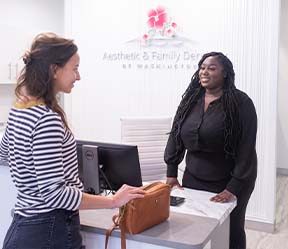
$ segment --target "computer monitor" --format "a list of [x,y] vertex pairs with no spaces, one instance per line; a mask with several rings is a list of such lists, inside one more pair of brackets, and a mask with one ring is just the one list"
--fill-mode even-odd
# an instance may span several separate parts
[[[83,178],[85,170],[85,165],[83,165],[83,148],[89,146],[98,147],[98,166],[96,162],[94,167],[99,167],[99,178],[94,180],[99,182],[101,189],[107,189],[118,190],[123,184],[127,184],[133,186],[142,186],[142,180],[139,160],[138,149],[136,145],[129,145],[121,144],[107,143],[92,141],[76,140],[77,147],[77,151],[79,170],[79,174],[80,178],[83,182],[85,188],[85,179]],[[94,173],[94,177],[98,178]],[[107,178],[107,181],[104,179]],[[91,182],[91,179],[88,180]],[[87,179],[87,173],[86,176]]]
[[80,172],[81,177],[80,177],[84,184],[84,191],[91,194],[100,194],[101,192],[99,173],[99,168],[98,151],[98,147],[93,145],[89,145],[83,144],[83,145],[78,147],[77,150],[78,161],[78,165],[81,165],[81,174]]

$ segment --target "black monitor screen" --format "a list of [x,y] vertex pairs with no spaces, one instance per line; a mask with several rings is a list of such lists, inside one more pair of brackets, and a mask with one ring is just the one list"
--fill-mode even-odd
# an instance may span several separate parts
[[[106,177],[113,190],[118,190],[123,184],[127,184],[133,186],[142,186],[142,180],[139,159],[137,146],[135,145],[115,144],[90,141],[77,140],[77,151],[79,170],[79,174],[82,181],[83,181],[82,149],[82,145],[92,145],[98,147],[98,163],[100,167],[100,171],[103,170],[104,176],[100,173],[100,188],[109,188],[105,182],[105,177]],[[85,187],[85,181],[84,184]]]

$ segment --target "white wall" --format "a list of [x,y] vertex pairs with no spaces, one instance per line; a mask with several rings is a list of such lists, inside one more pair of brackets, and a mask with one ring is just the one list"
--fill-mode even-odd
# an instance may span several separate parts
[[[1,57],[5,56],[5,51],[10,55],[13,51],[10,52],[6,49],[11,47],[11,42],[14,50],[19,50],[19,54],[15,54],[17,61],[24,54],[25,50],[29,48],[34,37],[39,33],[48,31],[57,33],[61,35],[64,33],[64,0],[51,0],[47,1],[41,0],[10,0],[8,1],[0,0],[0,17],[1,39]],[[8,113],[11,106],[14,100],[14,91],[15,85],[5,85],[0,83],[0,121],[7,121]],[[7,57],[7,59],[7,65],[9,62]]]
[[11,84],[12,85],[1,85],[0,83],[0,122],[7,122],[8,114],[9,110],[12,105],[15,98],[14,97],[14,93],[15,85]]
[[[148,9],[156,7],[155,2],[146,0],[136,1],[131,0],[98,2],[90,0],[80,2],[76,0],[66,0],[65,27],[66,35],[74,38],[79,47],[79,51],[81,59],[80,71],[82,79],[75,87],[72,94],[65,98],[65,108],[77,138],[120,142],[120,116],[173,116],[183,92],[187,86],[194,70],[185,68],[174,70],[166,68],[168,64],[177,64],[174,58],[142,60],[120,60],[108,61],[103,59],[104,52],[117,53],[139,52],[142,56],[145,52],[157,51],[170,53],[190,51],[191,53],[218,50],[222,51],[227,54],[234,63],[237,87],[248,93],[254,101],[257,110],[259,122],[257,149],[259,160],[259,169],[256,187],[248,207],[247,218],[255,221],[259,221],[269,224],[274,224],[276,152],[276,107],[278,52],[279,0],[251,0],[233,1],[229,0],[209,1],[186,0],[172,1],[158,1],[158,4],[165,6],[173,19],[180,27],[179,34],[193,41],[178,48],[171,46],[143,48],[137,42],[132,44],[126,42],[142,36],[145,31]],[[150,64],[162,64],[165,68],[160,70],[150,69],[137,69],[137,63]],[[192,65],[200,59],[196,58],[187,60],[183,59],[179,63]],[[131,69],[123,69],[123,64],[132,64]]]
[[285,169],[286,172],[288,172],[288,119],[288,110],[287,106],[288,88],[288,76],[287,72],[288,64],[288,0],[281,0],[281,10],[279,42],[279,69],[278,76],[279,74],[278,85],[278,99],[277,132],[277,167],[281,169]]
[[[0,20],[1,42],[0,55],[5,61],[5,52],[9,55],[12,53],[16,54],[17,60],[23,55],[26,48],[29,48],[34,36],[41,32],[47,31],[51,31],[56,33],[63,34],[64,28],[64,0],[51,0],[47,1],[43,0],[8,0],[10,1],[0,0]],[[15,203],[16,195],[13,183],[9,175],[9,168],[0,166],[1,211],[0,218],[0,246],[3,243],[4,237],[11,222],[11,210]],[[0,83],[0,121],[7,121],[8,113],[14,100],[15,100],[14,93],[15,84],[2,84]],[[13,51],[7,51],[8,47],[13,47]],[[20,50],[19,54],[15,53],[15,50]],[[7,58],[7,65],[9,62],[9,58]]]

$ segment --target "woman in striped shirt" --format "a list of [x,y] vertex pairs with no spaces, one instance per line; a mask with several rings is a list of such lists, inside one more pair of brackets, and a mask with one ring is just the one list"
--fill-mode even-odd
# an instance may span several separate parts
[[68,126],[64,112],[58,103],[56,96],[58,92],[70,93],[76,81],[81,79],[78,71],[79,57],[77,53],[77,47],[72,40],[59,37],[51,33],[43,33],[36,37],[29,52],[24,55],[23,59],[25,66],[20,76],[15,90],[16,96],[16,101],[9,114],[8,124],[0,146],[0,155],[2,160],[8,160],[13,181],[17,189],[17,202],[15,206],[15,215],[5,238],[3,248],[6,249],[11,248],[15,249],[50,248],[60,249],[65,248],[77,249],[82,247],[78,209],[113,208],[122,206],[131,199],[143,197],[143,191],[139,188],[123,185],[114,196],[109,197],[90,195],[82,192],[83,187],[78,175],[78,171],[75,139]]

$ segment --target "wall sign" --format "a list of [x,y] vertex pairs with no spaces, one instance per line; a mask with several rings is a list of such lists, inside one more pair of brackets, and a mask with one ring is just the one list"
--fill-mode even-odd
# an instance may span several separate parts
[[124,47],[121,51],[105,51],[102,57],[102,60],[107,63],[117,63],[122,69],[149,70],[189,70],[189,71],[197,69],[197,64],[203,54],[200,51],[199,46],[199,42],[192,40],[185,36],[178,25],[169,14],[166,8],[162,6],[160,6],[154,9],[150,9],[147,13],[146,28],[146,32],[135,39],[125,42]]

